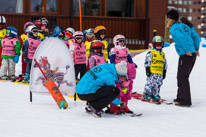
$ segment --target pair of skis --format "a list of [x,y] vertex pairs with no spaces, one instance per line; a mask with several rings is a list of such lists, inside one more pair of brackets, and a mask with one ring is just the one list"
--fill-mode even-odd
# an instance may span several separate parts
[[143,101],[144,102],[149,102],[150,103],[159,105],[162,104],[170,105],[174,103],[168,101],[164,99],[160,99],[157,101],[153,99],[147,100],[148,99],[144,99],[144,95],[136,92],[132,93],[132,98]]
[[[113,115],[121,116],[125,116],[126,114],[126,116],[135,117],[139,117],[143,115],[143,113],[126,113],[116,114],[110,113],[103,111],[101,112],[103,113]],[[91,114],[94,112],[90,110],[86,107],[85,106],[86,113]]]

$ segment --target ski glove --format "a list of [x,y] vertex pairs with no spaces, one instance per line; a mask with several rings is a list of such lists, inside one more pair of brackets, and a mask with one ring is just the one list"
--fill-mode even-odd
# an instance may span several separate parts
[[14,63],[18,63],[19,59],[19,55],[15,55],[14,60],[13,58]]
[[166,75],[166,70],[163,70],[163,79],[165,79]]
[[146,75],[149,77],[151,74],[150,67],[146,67]]

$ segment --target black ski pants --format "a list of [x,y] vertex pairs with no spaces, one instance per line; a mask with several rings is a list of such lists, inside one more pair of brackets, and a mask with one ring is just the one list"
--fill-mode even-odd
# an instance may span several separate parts
[[195,63],[196,59],[196,53],[193,53],[192,56],[182,55],[179,57],[178,69],[177,76],[177,86],[178,84],[177,98],[178,102],[182,105],[192,105],[191,98],[190,88],[189,77]]
[[78,77],[79,72],[80,74],[80,79],[84,76],[83,75],[87,72],[86,64],[76,64],[74,65],[75,71],[75,76],[76,80],[79,80]]
[[104,108],[116,98],[117,98],[117,97],[120,93],[120,92],[119,88],[112,86],[103,86],[97,90],[96,93],[84,94],[78,94],[78,97],[82,100],[84,100],[88,102],[93,107],[98,111],[102,110]]

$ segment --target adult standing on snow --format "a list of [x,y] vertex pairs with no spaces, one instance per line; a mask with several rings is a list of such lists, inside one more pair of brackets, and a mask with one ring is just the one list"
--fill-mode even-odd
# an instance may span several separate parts
[[178,70],[177,75],[177,82],[178,86],[177,97],[174,101],[176,106],[190,107],[192,104],[191,99],[190,88],[189,77],[195,63],[197,54],[199,57],[199,46],[200,40],[198,35],[195,31],[193,27],[189,27],[189,26],[183,23],[178,22],[179,17],[179,13],[175,10],[171,9],[167,14],[168,27],[170,27],[170,31],[175,44],[176,51],[179,56]]
[[87,105],[86,110],[93,113],[96,117],[101,117],[101,110],[107,106],[111,102],[115,104],[115,105],[119,105],[120,103],[120,108],[124,109],[126,107],[125,103],[121,102],[117,97],[120,93],[120,89],[115,86],[116,85],[116,81],[120,82],[119,78],[128,76],[127,75],[127,63],[124,61],[121,62],[116,64],[111,64],[105,63],[107,64],[101,64],[89,70],[82,78],[79,82],[76,87],[76,91],[80,99],[84,100],[88,102]]

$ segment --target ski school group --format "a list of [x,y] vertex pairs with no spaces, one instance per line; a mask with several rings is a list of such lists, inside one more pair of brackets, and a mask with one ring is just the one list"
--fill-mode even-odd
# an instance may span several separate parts
[[[128,108],[128,102],[132,97],[133,80],[135,79],[136,75],[137,64],[133,61],[125,42],[125,36],[121,34],[114,36],[113,41],[114,47],[111,49],[106,39],[106,28],[103,26],[98,26],[93,29],[91,28],[82,32],[73,30],[75,29],[69,27],[64,30],[61,26],[56,26],[51,35],[47,27],[48,19],[44,18],[39,19],[34,22],[26,22],[24,26],[25,33],[23,34],[17,39],[18,32],[16,28],[12,26],[6,27],[6,18],[2,15],[0,18],[0,30],[1,64],[1,80],[6,80],[15,81],[24,78],[23,83],[29,83],[31,66],[35,51],[42,41],[50,37],[56,37],[63,41],[69,49],[73,58],[75,71],[75,77],[77,82],[76,91],[79,98],[87,102],[85,108],[88,113],[91,113],[100,118],[103,110],[103,109],[107,107],[105,112],[113,114],[132,113],[134,112]],[[174,41],[176,50],[179,56],[180,56],[179,61],[177,78],[178,82],[178,90],[177,97],[174,101],[176,106],[186,106],[188,107],[192,105],[191,101],[189,83],[188,79],[194,65],[196,57],[199,55],[199,37],[191,23],[186,18],[182,18],[181,22],[178,21],[179,15],[176,10],[170,10],[167,14],[168,27],[170,27],[171,34]],[[144,92],[140,99],[145,101],[161,103],[163,101],[159,95],[163,80],[166,77],[167,63],[163,50],[164,44],[164,39],[160,36],[155,36],[152,40],[153,48],[147,52],[144,66],[145,66],[147,78],[145,86]],[[15,76],[15,64],[19,62],[19,57],[22,52],[22,74],[20,78]]]

